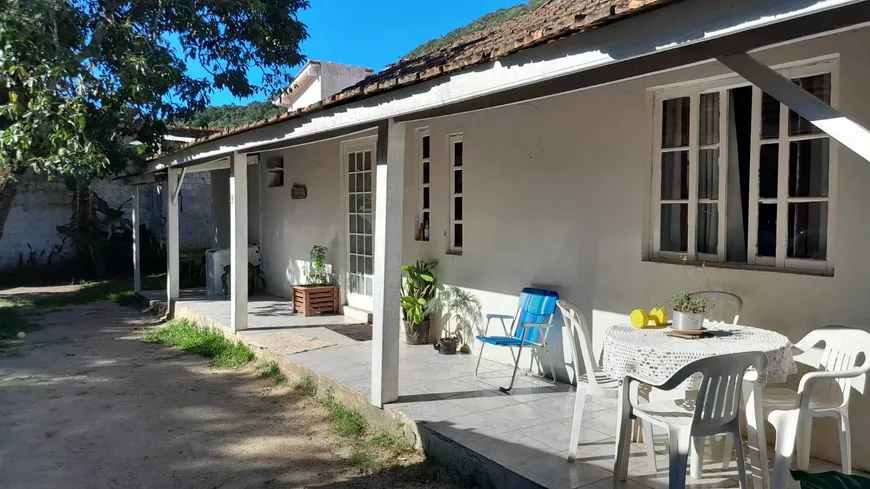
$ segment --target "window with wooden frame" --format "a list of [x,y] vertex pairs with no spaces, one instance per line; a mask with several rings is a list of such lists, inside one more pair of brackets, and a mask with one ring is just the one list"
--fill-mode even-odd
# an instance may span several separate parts
[[463,189],[464,155],[463,138],[461,134],[448,136],[450,177],[449,187],[450,191],[449,206],[449,228],[448,232],[449,242],[448,252],[454,254],[461,254],[464,244]]
[[[775,99],[738,77],[690,87],[661,89],[655,93],[652,228],[652,257],[656,259],[700,261],[767,266],[780,269],[806,270],[833,273],[832,244],[835,203],[836,144],[828,135]],[[827,103],[837,107],[837,61],[826,62],[778,70],[781,74]]]
[[417,141],[419,169],[418,174],[418,194],[419,222],[416,237],[417,241],[429,241],[430,237],[429,234],[431,211],[431,161],[430,157],[431,147],[429,131],[426,129],[421,129],[418,133]]

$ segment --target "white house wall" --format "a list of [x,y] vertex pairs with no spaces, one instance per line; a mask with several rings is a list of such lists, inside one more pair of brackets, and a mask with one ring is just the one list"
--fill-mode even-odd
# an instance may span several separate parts
[[[686,272],[681,266],[644,261],[649,241],[652,116],[648,88],[725,74],[723,65],[710,64],[518,105],[416,123],[407,127],[403,263],[411,263],[418,258],[439,260],[439,281],[468,288],[482,298],[484,313],[514,313],[519,290],[528,286],[551,288],[578,306],[591,323],[595,351],[600,351],[604,331],[611,325],[625,322],[631,309],[665,303],[675,291],[687,288]],[[870,310],[866,305],[870,268],[865,251],[870,238],[866,215],[870,205],[870,164],[843,148],[839,149],[833,257],[836,270],[831,277],[707,267],[702,278],[696,270],[688,270],[691,289],[722,289],[741,295],[745,301],[741,322],[783,332],[795,342],[811,329],[832,323],[870,328]],[[289,298],[291,284],[302,283],[310,248],[316,244],[329,246],[329,263],[343,277],[345,200],[342,194],[339,139],[284,150],[285,187],[262,189],[262,240],[265,273],[270,293]],[[870,124],[870,97],[865,95],[870,76],[865,47],[870,45],[870,34],[866,29],[754,54],[762,63],[777,64],[836,54],[840,55],[840,111],[863,125]],[[447,137],[462,132],[464,143],[464,243],[462,256],[447,255],[448,194]],[[427,126],[431,139],[431,242],[414,241],[419,215],[417,189],[417,129]],[[813,454],[827,460],[838,457],[836,430],[822,419],[814,432]],[[560,377],[569,377],[571,349],[558,328],[552,342]],[[870,469],[870,447],[854,444],[855,466]],[[870,420],[853,417],[854,440],[870,435]],[[290,200],[292,183],[307,185],[307,199]],[[487,356],[507,363],[512,359],[507,349],[489,348]],[[870,408],[870,397],[858,396],[852,412],[863,412]],[[501,333],[496,323],[490,333]]]
[[[866,253],[870,230],[866,224],[870,202],[870,164],[844,148],[839,150],[834,243],[835,275],[830,277],[706,267],[706,272],[642,260],[649,238],[652,115],[646,88],[728,73],[722,65],[712,64],[586,91],[488,111],[428,121],[408,128],[404,260],[407,264],[418,258],[439,260],[438,275],[442,283],[463,286],[479,294],[485,313],[514,313],[519,290],[527,286],[550,288],[577,305],[591,323],[595,351],[599,353],[606,328],[627,321],[630,310],[666,303],[673,293],[684,288],[726,290],[742,296],[745,302],[740,322],[782,332],[795,342],[810,330],[833,323],[870,329],[870,309],[866,308],[870,271]],[[840,111],[864,125],[870,124],[870,98],[865,94],[870,78],[866,49],[870,35],[867,29],[756,54],[757,58],[770,65],[840,53]],[[464,240],[462,256],[447,255],[448,194],[447,135],[463,132],[464,150]],[[415,128],[428,127],[431,139],[431,242],[416,242],[413,238],[418,219]],[[837,459],[837,428],[823,420],[816,422],[812,453],[820,458]],[[570,346],[556,334],[554,356],[568,359],[556,366],[566,376],[571,357]],[[854,445],[855,464],[870,468],[870,447]],[[859,417],[853,422],[854,440],[870,435],[870,421]],[[510,363],[508,349],[487,348],[488,356]],[[858,396],[852,412],[865,412],[870,406],[869,396]],[[495,322],[489,334],[503,334]]]

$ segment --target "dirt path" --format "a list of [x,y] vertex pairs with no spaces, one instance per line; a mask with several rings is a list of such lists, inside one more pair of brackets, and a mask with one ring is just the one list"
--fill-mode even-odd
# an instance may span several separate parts
[[145,344],[140,340],[141,330],[155,322],[131,308],[100,302],[54,309],[34,317],[42,329],[28,335],[23,345],[0,353],[0,487],[6,489],[29,488],[116,488],[383,487],[434,487],[418,479],[424,469],[411,467],[375,475],[364,475],[335,452],[336,443],[322,412],[288,389],[261,378],[251,369],[233,372],[217,371],[208,366],[207,360],[159,345]]

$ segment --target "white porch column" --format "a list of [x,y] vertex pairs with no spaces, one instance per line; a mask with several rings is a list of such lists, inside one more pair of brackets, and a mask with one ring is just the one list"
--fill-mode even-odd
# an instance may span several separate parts
[[374,307],[373,315],[372,374],[371,403],[378,407],[398,399],[400,305],[404,171],[405,139],[405,125],[391,119],[380,124],[378,130],[376,169],[375,227],[374,232],[374,287],[373,291]]
[[234,332],[247,329],[248,289],[248,213],[247,180],[247,159],[245,154],[239,153],[233,153],[230,157],[230,238],[231,260],[230,285],[231,295],[231,325]]
[[717,60],[818,127],[827,134],[866,160],[870,162],[870,131],[859,124],[845,117],[841,113],[788,79],[744,53],[721,56]]
[[167,201],[166,230],[167,276],[167,305],[171,312],[173,303],[179,296],[179,210],[177,197],[179,184],[180,170],[174,169],[168,169],[165,197]]
[[137,293],[141,292],[141,263],[140,258],[141,250],[140,235],[139,228],[141,224],[140,210],[139,185],[134,185],[132,189],[132,203],[131,214],[132,236],[133,240],[132,249],[133,271],[134,292]]

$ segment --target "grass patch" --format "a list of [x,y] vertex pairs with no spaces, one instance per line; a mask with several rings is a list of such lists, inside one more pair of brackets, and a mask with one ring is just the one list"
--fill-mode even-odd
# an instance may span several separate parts
[[257,367],[260,372],[260,377],[267,378],[274,380],[277,385],[282,386],[288,386],[288,381],[280,369],[279,365],[274,361],[270,361],[266,362],[264,361]]
[[[332,394],[332,392],[317,400],[328,411],[328,419],[334,432],[349,442],[351,451],[349,461],[364,472],[376,472],[397,465],[401,456],[414,452],[413,446],[403,437],[374,432],[364,419],[360,413],[337,401]],[[308,385],[314,383],[310,376],[300,380]]]
[[306,376],[294,382],[291,387],[294,390],[300,394],[307,397],[312,397],[316,395],[317,389],[316,383],[313,377],[309,376]]
[[17,339],[20,332],[27,332],[33,330],[33,325],[21,311],[22,307],[26,307],[30,305],[29,301],[18,300],[0,299],[0,349],[6,348],[10,345],[10,341]]
[[237,369],[245,365],[254,359],[254,353],[248,346],[239,341],[232,341],[228,339],[220,332],[212,328],[202,327],[191,321],[184,319],[170,321],[161,327],[148,330],[143,336],[143,341],[151,343],[161,343],[170,346],[178,347],[187,352],[211,358],[211,366],[222,369]]

